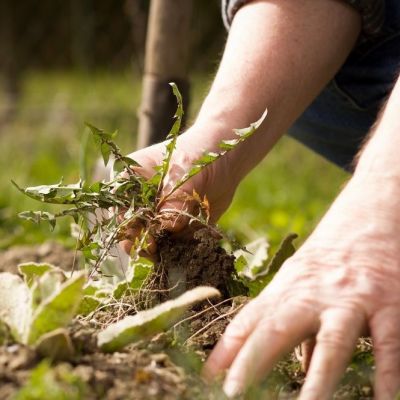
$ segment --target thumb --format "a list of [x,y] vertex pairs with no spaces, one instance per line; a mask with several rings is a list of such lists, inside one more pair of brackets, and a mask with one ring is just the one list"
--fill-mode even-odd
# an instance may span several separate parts
[[193,200],[189,198],[189,196],[186,192],[178,191],[162,202],[159,210],[162,228],[174,233],[177,233],[185,229],[189,223],[190,217],[193,213],[195,206]]

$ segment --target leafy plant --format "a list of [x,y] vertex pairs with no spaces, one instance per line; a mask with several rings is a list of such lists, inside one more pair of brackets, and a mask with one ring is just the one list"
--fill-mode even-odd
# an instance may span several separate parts
[[289,234],[282,242],[273,257],[269,260],[268,253],[268,249],[269,245],[265,238],[260,238],[246,245],[244,250],[240,249],[234,252],[235,260],[235,269],[241,282],[249,289],[249,295],[254,298],[273,278],[285,261],[294,254],[295,250],[293,242],[297,237],[297,234]]
[[34,345],[41,342],[44,349],[44,339],[48,342],[55,338],[58,342],[63,334],[59,329],[67,326],[75,315],[83,298],[83,289],[86,278],[84,272],[76,272],[69,280],[61,270],[48,264],[37,264],[31,263],[20,265],[20,271],[24,277],[24,281],[19,276],[6,272],[0,273],[0,320],[3,325],[8,327],[11,337],[17,342],[25,344]]
[[[155,167],[155,173],[150,179],[146,179],[135,172],[135,167],[140,166],[136,161],[123,155],[114,141],[117,132],[108,133],[91,125],[87,124],[106,164],[113,158],[114,171],[113,176],[109,181],[99,181],[92,183],[83,181],[73,184],[64,184],[62,180],[58,184],[23,188],[13,181],[14,186],[24,194],[41,202],[56,204],[68,207],[55,214],[41,211],[28,211],[21,213],[20,217],[36,223],[44,221],[54,228],[59,217],[71,216],[77,225],[76,233],[78,241],[77,247],[83,254],[86,262],[92,273],[99,272],[104,261],[111,255],[111,250],[117,242],[125,238],[127,230],[135,221],[140,221],[144,227],[142,234],[133,247],[131,257],[136,260],[141,249],[146,251],[148,234],[156,236],[160,233],[161,228],[158,217],[159,206],[180,187],[191,178],[200,172],[210,164],[238,146],[242,142],[254,134],[266,116],[266,111],[259,120],[246,128],[233,130],[237,138],[230,140],[225,140],[220,143],[218,152],[205,152],[203,156],[195,162],[189,171],[183,175],[173,188],[165,195],[161,196],[163,184],[171,163],[182,121],[183,111],[181,95],[175,83],[170,83],[178,104],[174,123],[167,137],[164,157],[160,165]],[[195,193],[192,198],[200,203],[200,215],[191,217],[207,224],[207,207],[202,207],[208,203]],[[109,209],[115,210],[110,214]]]

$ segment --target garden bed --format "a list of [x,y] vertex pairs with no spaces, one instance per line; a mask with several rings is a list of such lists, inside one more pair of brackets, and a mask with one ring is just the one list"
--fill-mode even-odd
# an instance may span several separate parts
[[[219,300],[213,303],[206,301],[186,313],[185,317],[166,332],[155,334],[151,338],[139,341],[118,352],[102,353],[96,345],[96,334],[109,324],[135,312],[135,307],[129,303],[129,298],[94,312],[87,317],[77,316],[68,327],[76,352],[72,358],[64,361],[44,361],[32,348],[18,344],[12,344],[0,347],[0,399],[111,399],[224,399],[219,385],[207,385],[200,377],[201,366],[229,322],[249,299],[244,296]],[[291,354],[278,364],[268,380],[256,390],[250,391],[246,398],[254,399],[265,398],[296,398],[304,378],[295,355]],[[360,340],[356,353],[336,397],[340,399],[372,399],[371,379],[371,346],[368,340]],[[34,259],[40,262],[53,260],[61,255],[70,262],[74,259],[74,252],[53,243],[49,243],[42,246],[17,248],[0,254],[0,265],[6,265],[8,271],[16,271],[18,263]],[[217,261],[213,267],[220,267],[220,257]]]

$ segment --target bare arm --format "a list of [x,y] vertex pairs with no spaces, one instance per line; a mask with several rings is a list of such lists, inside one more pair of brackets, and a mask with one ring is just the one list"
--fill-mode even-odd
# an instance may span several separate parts
[[217,75],[195,123],[195,129],[189,132],[191,141],[207,142],[212,145],[229,135],[232,128],[243,127],[258,119],[267,106],[269,113],[268,118],[258,133],[238,151],[228,157],[223,161],[230,165],[230,173],[234,172],[235,178],[239,180],[264,157],[280,136],[283,135],[339,69],[354,45],[360,31],[360,18],[357,12],[340,1],[334,0],[317,1],[313,0],[259,0],[250,3],[239,10],[233,21],[224,53]]
[[308,369],[306,380],[299,399],[330,399],[348,363],[359,336],[369,333],[373,340],[376,366],[374,394],[377,399],[394,399],[400,390],[400,341],[398,333],[400,329],[400,201],[400,166],[398,153],[400,144],[400,83],[399,79],[365,148],[362,152],[354,175],[329,210],[313,233],[295,255],[287,261],[274,279],[257,298],[247,305],[231,323],[209,359],[206,368],[207,375],[214,376],[223,371],[228,370],[224,388],[229,395],[237,394],[250,384],[270,371],[278,359],[300,342],[311,339],[314,348],[306,354]]
[[[191,194],[194,188],[201,195],[207,194],[211,207],[211,220],[216,221],[227,208],[240,181],[268,152],[336,73],[354,46],[360,31],[360,17],[355,10],[338,0],[256,0],[241,8],[235,16],[218,72],[193,126],[179,137],[171,168],[164,185],[166,191],[202,154],[204,150],[214,151],[221,140],[233,137],[232,129],[246,126],[258,119],[267,107],[269,111],[267,119],[255,135],[232,152],[207,168],[176,192],[176,198],[183,192]],[[163,143],[131,154],[143,167],[143,175],[152,175],[154,166],[160,164],[164,147]],[[163,204],[165,209],[186,207],[190,211],[191,206],[171,198]],[[170,230],[181,230],[185,225],[185,220],[175,218]],[[127,241],[126,250],[130,248],[131,243]]]
[[400,192],[400,165],[399,160],[400,138],[400,78],[396,84],[385,107],[370,139],[361,155],[354,176],[367,178],[370,177],[389,178],[392,182],[393,187]]

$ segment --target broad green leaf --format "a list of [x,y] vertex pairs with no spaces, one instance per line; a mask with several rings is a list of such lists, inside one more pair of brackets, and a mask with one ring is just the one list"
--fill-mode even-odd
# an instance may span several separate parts
[[90,284],[86,284],[83,289],[83,292],[84,296],[94,296],[96,293],[100,288],[99,286],[93,285],[91,282]]
[[36,350],[42,357],[46,357],[52,360],[63,361],[71,360],[75,354],[75,350],[70,337],[67,330],[63,328],[60,328],[45,334],[40,337],[35,346]]
[[236,259],[235,264],[236,271],[238,272],[239,276],[244,276],[250,279],[252,279],[265,269],[267,258],[268,260],[268,251],[269,245],[267,241],[264,237],[262,237],[250,243],[245,246],[246,250],[241,249],[234,252],[234,255]]
[[22,342],[24,333],[26,331],[29,324],[30,314],[30,295],[28,287],[22,279],[18,276],[7,272],[0,273],[0,319],[9,327],[12,337],[17,341]]
[[56,271],[64,273],[61,269],[51,264],[45,263],[27,262],[29,263],[23,263],[18,265],[18,269],[28,287],[31,287],[35,279],[40,277],[48,271]]
[[88,315],[99,307],[102,303],[102,301],[97,297],[90,295],[85,295],[82,300],[79,306],[77,313],[79,315],[87,316]]
[[140,290],[143,286],[147,278],[150,274],[153,268],[153,264],[151,261],[141,258],[136,262],[130,264],[127,274],[127,279],[119,283],[115,288],[113,292],[113,298],[119,299],[127,293],[134,292]]
[[83,294],[83,286],[85,282],[85,274],[81,272],[75,275],[61,285],[57,292],[40,304],[35,311],[25,340],[29,344],[33,344],[44,334],[65,326],[68,324],[76,313],[82,300]]
[[283,240],[268,266],[268,275],[272,278],[278,271],[284,262],[295,253],[296,250],[292,242],[299,236],[297,234],[291,233]]
[[280,268],[285,261],[287,259],[293,255],[295,251],[295,247],[293,245],[293,241],[297,238],[297,234],[289,234],[281,243],[278,250],[272,258],[269,263],[266,263],[262,266],[256,269],[257,274],[253,274],[251,278],[243,275],[241,280],[243,284],[249,288],[249,293],[251,297],[255,297],[260,293],[262,289],[268,285]]
[[246,258],[242,255],[235,255],[235,257],[234,266],[235,270],[239,276],[243,276],[246,271],[248,263],[247,262]]
[[211,287],[198,287],[187,292],[175,299],[168,301],[148,310],[140,312],[133,316],[129,316],[118,322],[109,326],[104,330],[98,334],[98,345],[103,351],[110,352],[116,351],[133,342],[163,331],[174,325],[190,306],[209,298],[220,296],[219,290]]
[[31,306],[32,312],[41,304],[58,291],[63,283],[67,279],[65,273],[60,269],[51,269],[42,275],[33,280],[31,287]]

